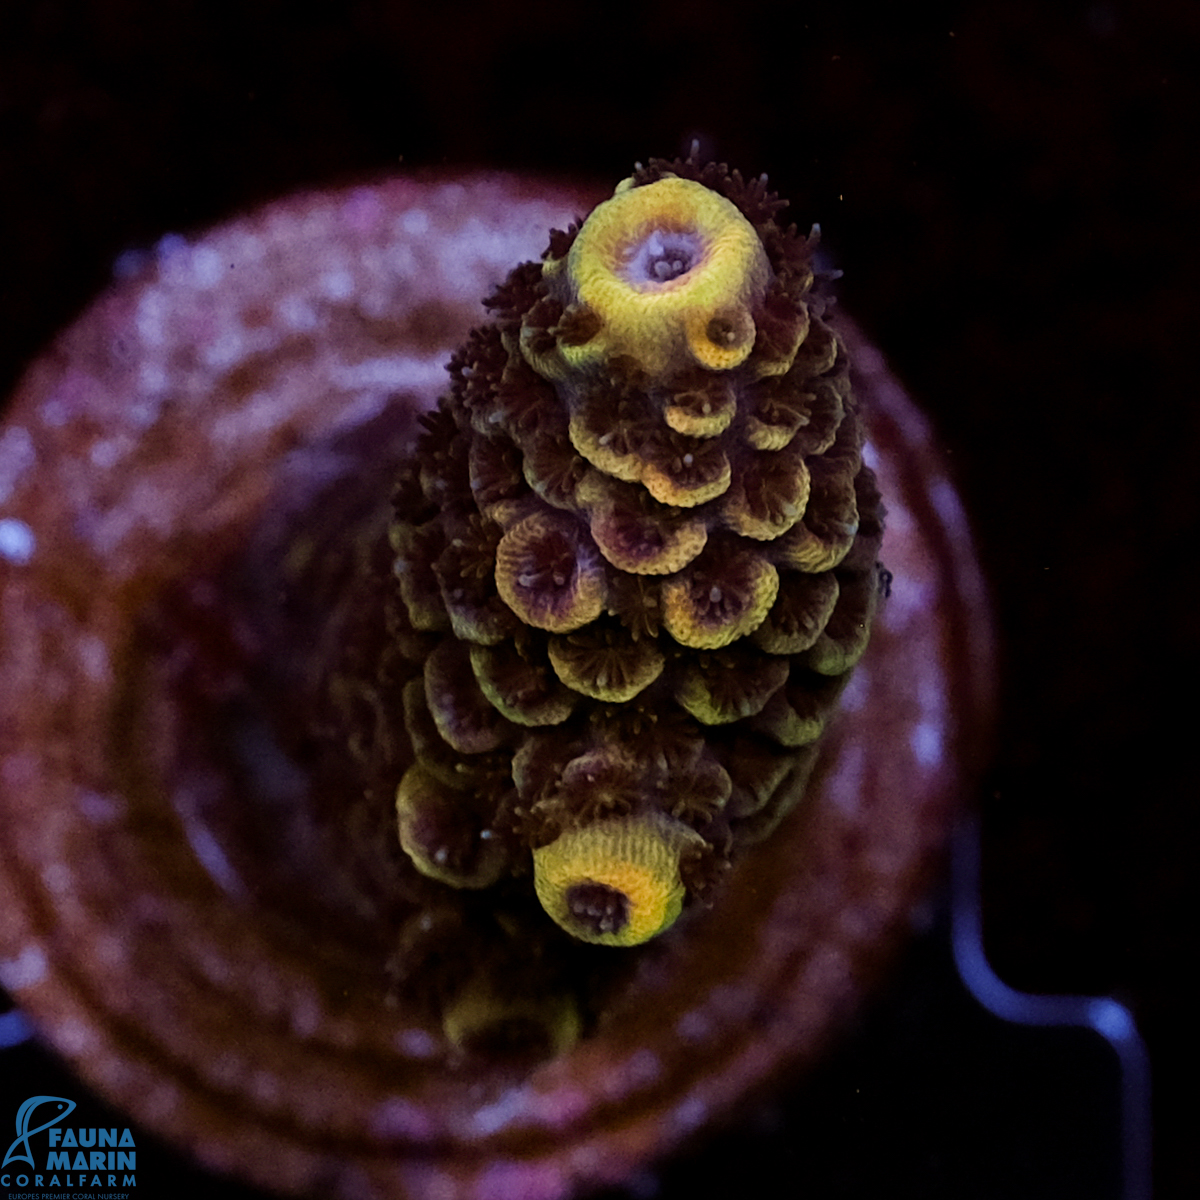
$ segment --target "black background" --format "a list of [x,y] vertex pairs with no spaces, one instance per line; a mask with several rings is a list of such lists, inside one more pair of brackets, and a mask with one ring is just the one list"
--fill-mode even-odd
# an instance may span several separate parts
[[346,3],[306,6],[263,0],[227,6],[207,0],[8,1],[0,7],[0,395],[40,347],[108,281],[113,258],[170,230],[192,230],[294,188],[375,177],[412,166],[484,166],[613,183],[648,155],[674,155],[690,141],[747,172],[767,171],[802,226],[818,219],[845,275],[840,294],[935,421],[972,516],[993,590],[1003,650],[1003,707],[995,759],[983,796],[988,954],[1007,981],[1028,990],[1113,993],[1131,1005],[1154,1054],[1159,1195],[1196,1195],[1200,1181],[1185,1151],[1189,1114],[1169,1101],[1189,1076],[1175,1049],[1186,1011],[1184,916],[1197,829],[1191,764],[1196,739],[1198,446],[1196,357],[1200,259],[1200,5],[993,1],[893,6],[770,4],[758,0],[621,3]]

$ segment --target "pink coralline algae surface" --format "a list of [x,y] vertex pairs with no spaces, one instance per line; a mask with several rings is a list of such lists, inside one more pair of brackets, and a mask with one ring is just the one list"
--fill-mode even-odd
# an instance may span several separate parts
[[[753,1092],[818,1055],[901,941],[934,870],[955,808],[970,789],[986,736],[992,685],[990,623],[965,521],[928,429],[875,350],[841,319],[889,523],[882,556],[895,582],[827,742],[809,801],[735,866],[711,909],[695,908],[647,951],[576,1047],[532,1066],[477,1059],[450,1046],[439,1025],[396,999],[387,980],[386,874],[398,855],[392,826],[329,819],[339,807],[267,733],[289,665],[320,660],[321,613],[290,596],[286,626],[312,635],[290,644],[261,601],[310,576],[332,592],[354,557],[314,568],[342,528],[372,527],[419,413],[444,389],[448,352],[482,316],[480,297],[598,197],[503,176],[391,183],[292,198],[192,239],[165,237],[150,254],[120,263],[121,278],[27,372],[0,428],[0,979],[49,1040],[100,1093],[207,1164],[281,1190],[324,1195],[546,1200],[621,1179],[687,1140]],[[233,710],[247,747],[230,750],[209,718]]]

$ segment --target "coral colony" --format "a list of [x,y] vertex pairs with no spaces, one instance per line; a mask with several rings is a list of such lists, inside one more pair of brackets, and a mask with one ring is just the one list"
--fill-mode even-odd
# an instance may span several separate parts
[[865,644],[881,587],[882,510],[873,475],[861,462],[862,434],[843,348],[826,319],[827,298],[812,265],[816,240],[778,222],[783,203],[758,180],[688,160],[642,166],[580,225],[552,233],[542,262],[520,264],[487,303],[495,320],[473,332],[451,361],[451,392],[427,418],[414,459],[399,483],[391,530],[395,583],[389,622],[402,672],[404,717],[415,754],[395,793],[400,843],[419,872],[458,889],[481,889],[531,873],[539,904],[559,926],[581,941],[619,947],[643,943],[669,928],[687,903],[708,896],[738,850],[768,836],[802,797],[822,730]]

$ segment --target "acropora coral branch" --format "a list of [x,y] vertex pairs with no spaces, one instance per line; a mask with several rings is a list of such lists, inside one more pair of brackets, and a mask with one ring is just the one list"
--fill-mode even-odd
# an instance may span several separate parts
[[688,900],[706,895],[739,848],[767,836],[802,797],[822,730],[866,642],[881,586],[882,509],[872,474],[861,462],[862,435],[843,347],[825,318],[828,301],[813,266],[814,241],[777,220],[784,204],[759,181],[688,160],[641,167],[580,226],[553,232],[542,262],[519,265],[489,301],[493,322],[475,330],[451,362],[452,389],[426,423],[411,466],[399,484],[391,536],[397,582],[391,622],[412,675],[403,703],[416,760],[398,785],[400,843],[420,873],[459,888],[480,889],[531,870],[537,897],[552,919],[580,940],[626,947],[668,929]]

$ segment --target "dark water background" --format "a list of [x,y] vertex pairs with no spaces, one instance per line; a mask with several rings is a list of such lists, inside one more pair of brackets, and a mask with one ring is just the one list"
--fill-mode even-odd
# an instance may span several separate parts
[[[803,227],[818,219],[844,277],[841,295],[936,423],[973,519],[994,595],[1003,651],[1003,709],[995,761],[982,796],[986,941],[995,967],[1025,990],[1113,993],[1132,1007],[1155,1059],[1158,1194],[1183,1197],[1200,1191],[1186,1110],[1170,1103],[1189,1073],[1176,1048],[1188,1015],[1186,899],[1194,894],[1196,704],[1200,437],[1196,353],[1200,300],[1200,6],[1159,1],[1049,4],[1018,0],[891,6],[688,2],[420,4],[364,0],[304,9],[272,0],[247,0],[233,9],[192,0],[10,0],[0,13],[0,395],[32,355],[108,281],[114,257],[170,231],[195,229],[292,189],[376,177],[403,167],[481,166],[615,182],[640,158],[678,153],[690,141],[747,172],[767,171]],[[662,1195],[724,1196],[778,1164],[812,1195],[1028,1196],[1018,1171],[1043,1181],[1046,1196],[1086,1196],[1111,1164],[1110,1125],[1085,1105],[1105,1088],[1106,1059],[1073,1045],[1006,1041],[957,994],[936,932],[909,959],[898,989],[817,1087],[726,1143],[701,1175],[667,1177]],[[4,1091],[53,1090],[49,1064],[8,1058]],[[1050,1113],[1077,1112],[1075,1131],[1047,1132]],[[1062,1160],[1092,1166],[1057,1180]]]

